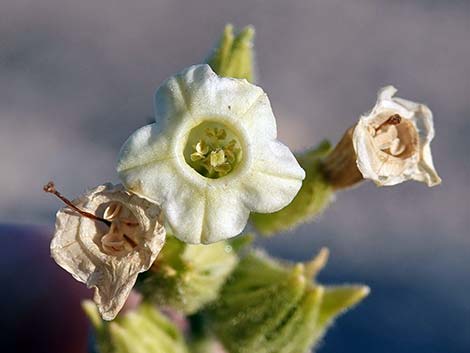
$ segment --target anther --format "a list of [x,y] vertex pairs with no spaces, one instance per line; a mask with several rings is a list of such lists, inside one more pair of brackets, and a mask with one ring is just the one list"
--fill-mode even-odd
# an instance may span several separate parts
[[401,123],[402,117],[398,114],[393,114],[385,121],[377,127],[375,128],[375,132],[376,131],[380,130],[383,126],[388,125],[398,125]]

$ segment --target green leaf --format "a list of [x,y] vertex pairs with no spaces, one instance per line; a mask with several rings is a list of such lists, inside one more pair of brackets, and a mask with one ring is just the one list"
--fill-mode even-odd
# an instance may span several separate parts
[[299,192],[290,204],[278,212],[267,214],[251,213],[250,220],[254,227],[262,234],[268,236],[283,231],[291,229],[314,218],[331,202],[334,193],[332,188],[326,180],[322,170],[322,160],[331,150],[331,146],[328,141],[324,141],[316,148],[305,152],[296,156],[300,164],[306,173],[306,177]]
[[251,82],[255,82],[254,71],[254,56],[253,43],[255,31],[253,26],[246,26],[239,34],[235,35],[233,25],[227,24],[219,41],[213,52],[206,61],[216,73],[220,76],[238,78],[243,78]]

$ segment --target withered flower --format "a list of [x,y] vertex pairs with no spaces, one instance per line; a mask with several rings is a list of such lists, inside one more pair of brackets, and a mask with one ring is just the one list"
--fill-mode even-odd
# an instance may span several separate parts
[[327,158],[325,162],[325,168],[329,179],[336,188],[348,187],[364,179],[370,179],[380,186],[396,185],[407,180],[414,180],[426,183],[429,187],[440,184],[441,180],[434,167],[431,152],[430,144],[434,136],[433,116],[431,111],[426,105],[395,97],[396,89],[392,86],[386,86],[378,92],[377,102],[370,112],[360,117],[359,122],[347,131],[332,153]]
[[51,244],[51,253],[54,260],[77,280],[95,289],[94,300],[104,320],[113,320],[124,304],[139,274],[149,269],[163,246],[166,234],[162,223],[160,207],[127,191],[120,185],[105,184],[98,186],[71,202],[56,191],[53,183],[45,185],[45,191],[53,193],[69,204],[57,212],[55,232]]

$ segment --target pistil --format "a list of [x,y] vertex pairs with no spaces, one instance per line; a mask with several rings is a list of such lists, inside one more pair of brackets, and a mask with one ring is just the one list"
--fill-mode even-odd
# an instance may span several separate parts
[[76,212],[85,217],[93,220],[98,221],[103,223],[109,227],[111,226],[111,222],[92,213],[85,211],[82,210],[75,206],[70,200],[65,197],[59,192],[56,190],[55,185],[51,180],[50,182],[45,185],[44,185],[43,189],[45,192],[53,194],[63,201],[64,203]]

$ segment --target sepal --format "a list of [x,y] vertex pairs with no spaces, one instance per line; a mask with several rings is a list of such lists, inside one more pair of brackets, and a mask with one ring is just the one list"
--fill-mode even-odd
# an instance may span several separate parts
[[255,81],[254,47],[253,43],[255,31],[253,26],[248,26],[241,30],[239,34],[235,35],[233,25],[227,24],[219,41],[213,52],[206,61],[217,74],[224,77],[242,78],[254,83]]

